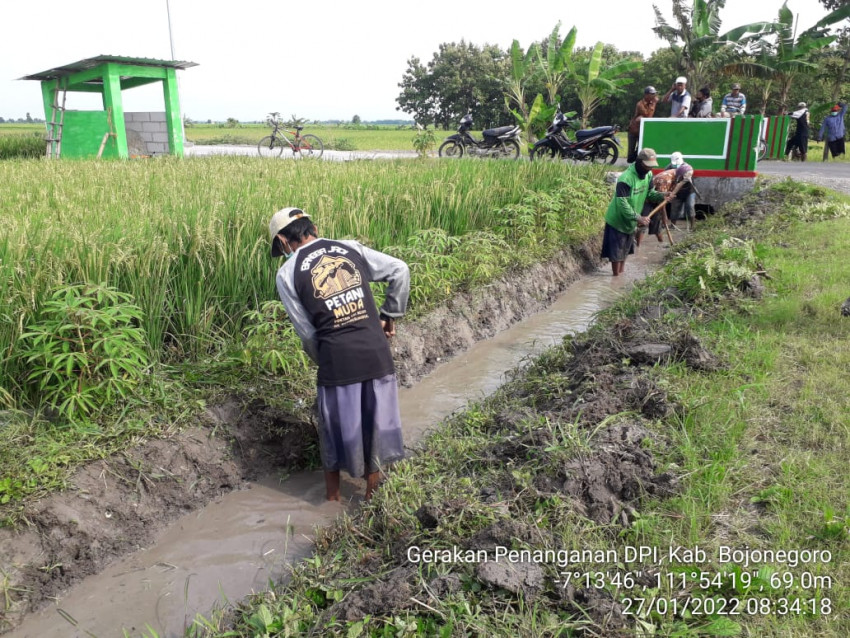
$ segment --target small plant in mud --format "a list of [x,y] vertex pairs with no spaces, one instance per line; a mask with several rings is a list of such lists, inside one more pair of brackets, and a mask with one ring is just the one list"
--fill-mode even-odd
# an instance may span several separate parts
[[105,285],[78,284],[58,288],[40,310],[36,321],[25,328],[18,340],[18,357],[28,373],[26,380],[34,385],[35,393],[42,402],[51,405],[60,413],[71,420],[94,414],[117,400],[126,398],[142,377],[150,363],[147,352],[145,334],[141,326],[142,312],[132,301],[131,296]]

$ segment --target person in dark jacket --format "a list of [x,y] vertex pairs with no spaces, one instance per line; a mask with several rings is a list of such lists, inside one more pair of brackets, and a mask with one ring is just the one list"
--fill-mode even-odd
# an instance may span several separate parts
[[[286,256],[286,260],[276,273],[276,286],[280,297],[306,352],[317,365],[317,400],[320,417],[319,440],[328,500],[340,500],[340,470],[344,469],[353,477],[366,477],[366,500],[370,499],[377,486],[384,465],[403,458],[404,454],[394,363],[387,339],[395,335],[394,320],[404,314],[409,296],[410,271],[404,262],[351,240],[333,240],[320,237],[308,215],[298,208],[284,208],[273,215],[269,225],[272,257]],[[388,281],[383,306],[378,311],[369,284],[373,281]]]
[[649,219],[640,214],[646,201],[657,203],[667,200],[665,196],[653,189],[651,168],[658,166],[656,151],[650,148],[644,148],[638,154],[636,160],[621,174],[616,183],[614,195],[605,214],[605,224],[601,258],[608,258],[611,263],[613,277],[622,274],[627,256],[634,253],[635,231],[638,226],[649,226]]
[[693,103],[690,116],[694,118],[708,118],[713,117],[713,102],[709,87],[702,87],[697,93],[696,98]]
[[799,154],[800,161],[806,161],[809,136],[809,112],[805,102],[799,102],[796,110],[789,115],[796,123],[796,129],[794,134],[787,142],[785,152],[786,157],[796,149]]

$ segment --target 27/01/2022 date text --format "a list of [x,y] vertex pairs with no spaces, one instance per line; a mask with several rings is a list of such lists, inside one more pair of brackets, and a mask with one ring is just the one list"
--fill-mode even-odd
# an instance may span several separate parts
[[633,597],[623,599],[622,615],[631,615],[641,617],[652,612],[664,616],[671,614],[675,616],[687,613],[693,616],[710,615],[718,616],[769,615],[830,615],[832,611],[832,601],[828,598],[804,598],[790,597],[772,598],[762,597],[740,598],[714,598],[688,597],[684,598],[662,597]]

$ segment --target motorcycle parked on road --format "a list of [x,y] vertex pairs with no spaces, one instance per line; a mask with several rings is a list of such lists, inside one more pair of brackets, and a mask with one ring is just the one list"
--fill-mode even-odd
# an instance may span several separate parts
[[596,162],[614,164],[619,156],[619,142],[616,137],[619,126],[604,126],[591,129],[578,130],[575,134],[575,141],[570,141],[564,129],[571,123],[558,109],[545,136],[536,142],[529,150],[530,160],[556,161],[565,160]]
[[461,119],[457,133],[448,137],[439,148],[438,153],[440,157],[459,158],[466,154],[470,156],[504,158],[517,159],[520,154],[519,137],[521,129],[517,126],[504,126],[483,131],[483,139],[477,141],[470,133],[473,123],[472,114],[468,113]]

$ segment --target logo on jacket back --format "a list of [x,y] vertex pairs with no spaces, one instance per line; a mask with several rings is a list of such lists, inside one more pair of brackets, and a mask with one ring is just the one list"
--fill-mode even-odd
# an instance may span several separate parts
[[366,314],[361,276],[353,262],[346,258],[327,254],[322,256],[318,262],[311,270],[313,288],[315,298],[323,299],[328,310],[332,310],[334,314],[336,327],[365,318]]
[[322,299],[327,299],[339,293],[361,285],[361,279],[360,274],[352,262],[346,258],[324,255],[311,271],[315,297]]

